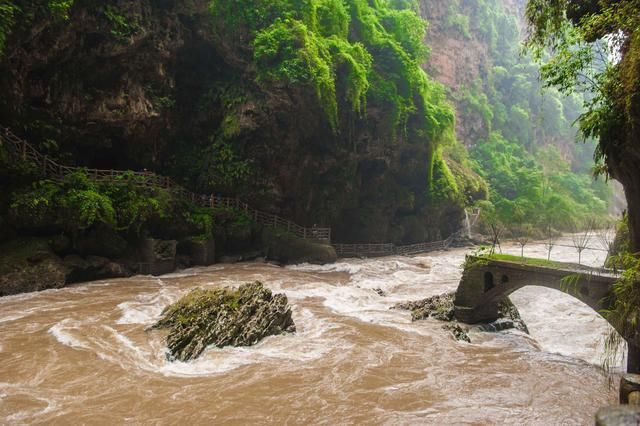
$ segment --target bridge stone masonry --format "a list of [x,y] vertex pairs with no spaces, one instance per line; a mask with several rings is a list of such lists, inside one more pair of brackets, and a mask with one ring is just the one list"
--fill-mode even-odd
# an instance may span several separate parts
[[[516,290],[528,286],[540,286],[560,291],[578,299],[599,313],[612,307],[614,301],[613,284],[618,280],[619,275],[610,270],[556,262],[538,262],[523,258],[521,262],[493,259],[482,257],[468,256],[460,283],[455,295],[454,310],[457,319],[468,324],[495,321],[498,317],[498,303]],[[618,329],[628,345],[627,369],[628,373],[640,373],[640,340],[637,332],[632,336],[626,336]]]

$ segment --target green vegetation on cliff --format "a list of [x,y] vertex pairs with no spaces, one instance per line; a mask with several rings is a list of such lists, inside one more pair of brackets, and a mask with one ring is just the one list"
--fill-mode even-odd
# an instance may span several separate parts
[[[11,25],[4,26],[5,56],[16,60],[0,60],[0,71],[16,78],[0,82],[0,111],[7,118],[5,123],[47,155],[63,164],[91,167],[139,170],[144,168],[172,178],[195,192],[235,196],[251,201],[252,205],[309,226],[315,223],[333,226],[335,239],[346,242],[371,241],[415,242],[446,237],[459,228],[463,207],[487,196],[487,186],[454,136],[454,115],[444,87],[429,77],[420,67],[430,52],[424,40],[427,27],[416,1],[315,0],[303,1],[198,0],[184,4],[180,2],[65,2],[64,14],[43,0],[13,0]],[[20,198],[27,204],[39,196],[30,189]],[[99,222],[110,222],[110,212],[97,209]],[[46,29],[29,37],[31,27]],[[0,216],[6,216],[8,201]],[[93,226],[78,222],[77,227]]]
[[[476,162],[476,171],[490,184],[491,194],[489,203],[481,203],[486,211],[505,224],[526,222],[539,227],[550,225],[558,229],[569,230],[592,217],[606,216],[610,192],[604,180],[594,181],[591,175],[590,156],[594,146],[592,141],[576,145],[576,130],[573,125],[582,111],[583,97],[579,94],[565,95],[554,89],[543,90],[543,84],[539,80],[538,68],[532,58],[520,53],[521,32],[516,18],[501,2],[494,0],[482,0],[474,2],[452,2],[449,7],[450,24],[459,30],[462,21],[465,35],[485,42],[488,48],[490,63],[483,78],[463,87],[455,96],[463,120],[482,122],[482,131],[475,134],[476,140],[470,153]],[[460,16],[470,17],[467,25]]]
[[257,1],[214,0],[210,7],[218,36],[226,43],[246,46],[247,40],[253,51],[252,60],[257,69],[257,81],[262,84],[291,85],[312,88],[334,131],[345,133],[350,130],[341,124],[339,110],[346,105],[354,114],[363,117],[368,104],[383,109],[388,118],[386,133],[391,137],[397,134],[411,142],[426,143],[434,151],[440,142],[451,135],[454,118],[452,108],[446,101],[444,88],[427,76],[420,66],[428,51],[424,43],[427,23],[417,15],[417,4],[408,1],[406,7],[401,3],[385,1],[369,2],[363,0]]
[[[481,82],[470,82],[451,98],[463,107],[462,121],[480,120],[485,131],[479,133],[470,154],[456,139],[453,109],[447,100],[449,92],[421,69],[429,54],[428,23],[420,17],[425,4],[415,1],[367,0],[196,0],[192,2],[107,2],[15,0],[3,3],[0,15],[5,56],[0,57],[0,89],[0,111],[6,124],[61,164],[119,170],[149,170],[169,177],[195,192],[240,197],[258,208],[309,226],[315,223],[332,226],[335,242],[381,242],[408,243],[445,238],[459,229],[465,207],[492,196],[485,206],[506,221],[543,219],[534,206],[552,206],[558,228],[566,216],[585,217],[588,204],[604,212],[604,189],[591,184],[580,166],[584,153],[556,141],[572,138],[568,124],[577,116],[579,103],[550,94],[541,101],[533,64],[519,55],[517,21],[495,1],[449,2],[447,26],[467,39],[481,39],[490,48],[491,61]],[[37,175],[19,182],[7,175],[10,190],[0,196],[0,219],[19,234],[33,233],[36,226],[19,224],[45,217],[46,228],[80,233],[102,225],[130,235],[160,232],[168,217],[176,215],[202,235],[252,234],[251,225],[225,229],[245,219],[227,220],[185,207],[162,192],[140,193],[122,186],[107,188],[88,182],[76,185],[42,182]],[[22,214],[10,216],[11,206]]]
[[63,233],[72,238],[74,244],[79,236],[91,229],[107,228],[129,239],[145,237],[151,234],[175,238],[191,236],[198,238],[212,238],[214,233],[214,219],[216,212],[210,209],[202,209],[162,188],[146,187],[135,182],[139,178],[132,173],[123,175],[111,183],[100,183],[93,181],[83,170],[67,174],[61,182],[39,178],[36,170],[15,167],[2,159],[0,164],[13,178],[13,183],[7,186],[7,192],[3,198],[8,213],[4,219],[17,233],[29,235],[52,235]]

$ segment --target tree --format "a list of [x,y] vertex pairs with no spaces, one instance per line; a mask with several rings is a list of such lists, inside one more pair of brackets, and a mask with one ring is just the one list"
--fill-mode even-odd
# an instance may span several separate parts
[[596,156],[599,170],[620,181],[624,187],[628,203],[632,251],[640,251],[640,169],[636,166],[640,161],[640,58],[640,0],[528,0],[526,12],[529,28],[527,46],[541,62],[541,73],[546,85],[568,95],[578,92],[586,93],[585,102],[586,112],[579,117],[580,130],[583,138],[594,138],[599,141]]
[[524,258],[524,248],[530,240],[533,233],[533,227],[529,224],[520,223],[514,228],[513,232],[516,242],[520,245],[521,249],[521,257]]
[[553,248],[556,244],[557,243],[558,235],[551,225],[552,224],[547,224],[545,228],[545,248],[547,249],[548,255],[548,259],[546,260],[550,260],[551,252]]
[[[640,88],[640,0],[528,0],[526,14],[530,29],[528,45],[540,59],[547,57],[541,69],[546,84],[568,94],[578,91],[588,92],[586,99],[586,112],[579,117],[579,124],[583,138],[593,138],[599,140],[596,152],[597,170],[615,178],[623,185],[627,199],[631,253],[640,253],[640,167]],[[613,286],[616,297],[613,309],[606,313],[607,319],[621,330],[628,330],[627,324],[635,324],[631,333],[637,333],[637,319],[640,314],[640,294],[638,282],[640,262],[626,272],[628,279],[622,279]],[[640,373],[640,346],[628,340],[629,347],[627,369],[631,373]],[[615,342],[616,338],[612,335],[608,342]]]
[[612,254],[615,240],[616,236],[616,227],[615,223],[609,222],[600,225],[598,231],[596,235],[598,241],[602,247],[606,252],[606,256],[604,264],[606,265],[609,258]]
[[577,227],[572,234],[572,242],[578,253],[578,264],[581,264],[581,255],[583,251],[587,248],[590,241],[592,237],[592,233],[594,229],[593,222],[586,222],[581,232]]

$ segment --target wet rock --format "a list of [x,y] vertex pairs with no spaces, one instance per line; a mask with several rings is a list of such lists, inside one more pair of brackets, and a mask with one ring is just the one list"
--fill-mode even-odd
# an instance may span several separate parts
[[[470,341],[466,330],[457,323],[454,312],[454,301],[455,293],[446,293],[434,296],[418,301],[405,302],[395,305],[394,309],[410,310],[412,315],[412,321],[423,320],[429,318],[450,322],[454,320],[454,324],[444,326],[445,329],[452,331],[456,340]],[[499,319],[491,323],[479,325],[473,328],[476,331],[489,332],[497,332],[514,328],[529,334],[528,330],[517,309],[507,297],[499,305]]]
[[87,256],[85,259],[77,255],[70,255],[65,257],[63,262],[68,272],[66,278],[67,283],[73,283],[110,278],[118,278],[130,276],[131,272],[123,265],[113,262],[106,258],[98,256]]
[[54,252],[59,255],[64,255],[70,250],[71,246],[71,242],[70,238],[63,234],[61,234],[51,238],[49,241],[49,245]]
[[85,259],[78,255],[69,255],[65,256],[63,261],[66,267],[72,270],[84,270],[89,267],[88,263]]
[[178,243],[177,248],[177,257],[176,262],[178,267],[184,266],[184,262],[180,259],[180,256],[186,256],[188,259],[187,266],[193,265],[204,266],[212,265],[215,261],[215,242],[213,239],[207,240],[199,240],[187,239],[189,240],[184,240]]
[[640,424],[640,406],[622,405],[619,406],[607,407],[599,410],[596,415],[596,426],[623,426],[636,425]]
[[176,266],[177,241],[170,240],[146,239],[140,242],[138,249],[138,257],[144,265],[139,269],[139,272],[154,275],[163,275],[174,271]]
[[242,261],[253,261],[261,257],[262,253],[261,251],[249,251],[251,252],[246,252],[241,254]]
[[220,263],[229,264],[237,263],[241,261],[242,260],[242,256],[237,255],[235,256],[223,256],[219,259]]
[[189,268],[192,264],[192,259],[190,256],[186,255],[176,255],[175,263],[176,267],[177,270]]
[[518,310],[509,298],[504,298],[500,303],[498,309],[499,319],[506,319],[511,321],[514,328],[526,333],[529,334],[529,331],[524,321],[521,317]]
[[64,287],[66,283],[65,279],[68,271],[62,260],[51,251],[46,240],[29,238],[10,241],[0,246],[0,296],[4,296],[48,289]]
[[262,235],[262,241],[267,259],[277,261],[286,264],[297,264],[302,263],[323,264],[332,263],[337,260],[337,255],[335,249],[330,245],[310,240],[306,240],[298,237],[285,231],[274,229],[264,229]]
[[497,332],[517,328],[515,323],[511,319],[502,318],[487,324],[483,324],[473,327],[472,331],[487,332]]
[[166,340],[169,353],[168,358],[172,360],[188,361],[197,357],[211,344],[218,347],[231,346],[249,346],[255,344],[265,337],[295,331],[295,327],[286,295],[282,294],[275,295],[260,282],[255,282],[242,285],[237,289],[228,288],[208,290],[198,289],[194,290],[174,304],[165,308],[159,321],[151,327],[157,329],[170,329]]
[[114,230],[107,227],[99,227],[90,231],[85,235],[81,236],[76,243],[75,251],[82,256],[88,256],[92,255],[96,256],[112,258],[118,258],[124,255],[128,248],[128,242]]
[[454,318],[454,308],[453,303],[454,293],[446,293],[424,299],[419,301],[402,303],[393,307],[396,309],[410,310],[412,313],[412,321],[422,320],[429,318],[433,318],[444,321],[452,321]]
[[471,344],[471,340],[468,335],[468,330],[464,329],[459,323],[449,324],[443,325],[443,329],[448,331],[452,333],[453,337],[458,341],[463,341]]

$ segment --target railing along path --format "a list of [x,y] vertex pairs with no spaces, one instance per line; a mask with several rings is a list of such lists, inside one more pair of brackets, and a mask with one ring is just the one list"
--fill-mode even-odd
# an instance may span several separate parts
[[445,250],[449,248],[455,238],[460,233],[454,233],[445,240],[440,241],[420,243],[408,245],[397,246],[393,244],[383,243],[377,244],[373,243],[361,244],[333,244],[334,247],[339,257],[378,257],[394,255],[400,255],[407,256],[420,254],[440,250]]
[[330,243],[331,239],[331,228],[325,227],[304,227],[277,215],[250,208],[249,205],[236,198],[222,197],[194,193],[184,188],[170,178],[150,172],[143,172],[95,169],[62,165],[41,153],[26,141],[18,137],[5,127],[0,127],[0,145],[4,142],[13,155],[17,156],[24,161],[28,161],[37,165],[44,176],[56,181],[60,181],[67,175],[76,171],[83,171],[92,179],[98,182],[111,183],[130,183],[138,187],[163,188],[202,207],[216,208],[221,207],[234,208],[245,211],[256,223],[265,226],[285,229],[298,237]]
[[[108,183],[131,183],[138,187],[153,188],[163,188],[202,207],[216,208],[220,207],[233,208],[245,211],[256,223],[267,227],[282,228],[301,238],[316,240],[327,243],[331,243],[331,228],[325,227],[304,227],[293,222],[273,214],[254,209],[247,204],[236,198],[199,194],[190,191],[178,184],[170,178],[150,172],[142,172],[115,170],[108,170],[66,166],[58,163],[40,152],[27,142],[13,134],[9,128],[0,126],[0,144],[5,142],[9,150],[23,161],[28,161],[37,165],[44,176],[53,180],[60,181],[67,175],[76,171],[84,171],[93,181]],[[448,248],[458,232],[443,241],[429,242],[400,246],[392,244],[337,244],[333,245],[339,257],[375,257],[393,255],[414,255]]]

